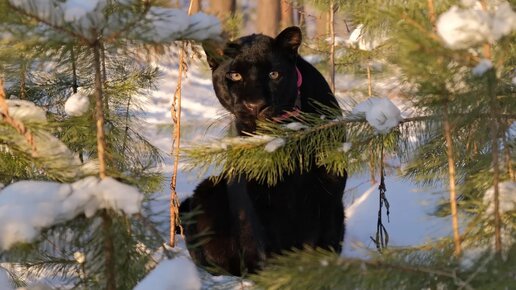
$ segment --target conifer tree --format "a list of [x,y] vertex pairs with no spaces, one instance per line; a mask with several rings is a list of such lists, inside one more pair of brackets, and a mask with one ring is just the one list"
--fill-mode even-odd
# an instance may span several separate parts
[[[13,276],[22,273],[16,279],[21,285],[46,271],[83,289],[131,289],[157,262],[151,254],[163,246],[163,239],[154,222],[140,210],[142,193],[154,192],[162,180],[161,176],[150,170],[162,161],[161,153],[139,132],[138,112],[141,98],[154,88],[158,75],[157,69],[145,62],[145,54],[165,52],[178,40],[202,40],[216,36],[221,32],[216,18],[200,14],[189,17],[186,11],[159,6],[159,1],[92,1],[84,4],[79,1],[37,0],[0,2],[0,11],[4,16],[0,24],[0,29],[3,36],[0,45],[2,77],[0,100],[0,182],[4,188],[0,194],[5,209],[23,190],[34,200],[36,208],[38,196],[48,195],[48,204],[57,208],[48,222],[23,225],[34,228],[35,234],[29,236],[11,231],[6,227],[0,228],[0,261],[19,264],[23,271],[8,268]],[[52,197],[67,199],[63,204],[76,209],[68,213]],[[82,201],[70,198],[87,199]]]

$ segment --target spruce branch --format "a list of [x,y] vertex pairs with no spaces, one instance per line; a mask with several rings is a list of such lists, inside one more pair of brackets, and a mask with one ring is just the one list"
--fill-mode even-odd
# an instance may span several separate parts
[[89,39],[77,32],[64,26],[58,25],[55,24],[43,18],[38,16],[38,15],[27,11],[14,5],[9,1],[6,2],[8,2],[8,6],[13,10],[21,14],[22,15],[32,19],[36,21],[46,25],[51,28],[60,32],[62,32],[70,37],[78,39],[81,42],[85,44],[90,44],[90,43]]
[[[260,122],[258,133],[247,137],[227,138],[216,140],[211,140],[210,144],[202,144],[184,148],[182,152],[188,169],[196,168],[203,172],[210,170],[221,173],[218,178],[232,178],[244,173],[247,177],[271,184],[276,184],[284,173],[291,173],[298,169],[302,172],[313,164],[325,167],[331,171],[339,174],[343,173],[345,166],[349,172],[353,162],[362,160],[362,153],[370,151],[369,146],[378,136],[363,118],[352,116],[338,117],[330,121],[321,119],[319,114],[303,114],[294,120],[307,126],[304,130],[294,131],[287,128],[281,124],[270,122]],[[385,140],[392,140],[389,152],[394,152],[396,144],[404,143],[404,136],[394,137],[399,135],[401,127],[408,124],[423,122],[431,123],[440,122],[442,118],[438,115],[408,117],[401,121],[399,126],[392,131]],[[263,147],[276,138],[283,139],[286,143],[273,152],[267,152]],[[354,149],[348,154],[337,151],[345,140],[352,140]],[[309,156],[315,157],[315,159],[306,158]],[[333,116],[329,112],[326,116]],[[409,150],[408,145],[404,150]],[[355,171],[360,167],[356,166]]]
[[436,264],[436,259],[447,259],[444,253],[440,254],[432,252],[437,258],[428,256],[430,251],[421,250],[417,251],[397,251],[368,260],[362,259],[342,258],[334,253],[318,249],[306,248],[302,250],[294,250],[272,259],[263,271],[250,277],[257,283],[258,288],[275,289],[389,289],[403,288],[402,286],[413,285],[417,287],[424,285],[428,286],[441,284],[459,287],[470,290],[474,289],[470,281],[463,280],[456,269],[446,269]]

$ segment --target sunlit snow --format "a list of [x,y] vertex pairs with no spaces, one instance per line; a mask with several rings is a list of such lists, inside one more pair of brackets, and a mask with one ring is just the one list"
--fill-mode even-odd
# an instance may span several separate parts
[[270,153],[274,152],[286,144],[286,142],[284,138],[277,137],[272,140],[265,145],[264,150]]
[[137,285],[133,290],[168,290],[172,289],[191,290],[196,290],[201,289],[201,281],[197,270],[193,262],[187,257],[180,256],[169,260],[163,260],[141,281]]
[[110,209],[128,214],[134,214],[140,211],[143,195],[134,187],[121,183],[110,177],[100,180],[96,177],[88,177],[70,184],[45,181],[19,181],[8,186],[0,191],[0,238],[0,249],[4,250],[19,242],[32,242],[44,228],[69,220],[80,214],[85,214],[87,218],[93,216],[98,209]]
[[441,14],[436,22],[437,31],[447,46],[453,49],[464,49],[481,45],[482,43],[489,42],[493,43],[516,29],[516,14],[512,9],[509,3],[502,1],[499,5],[490,8],[492,10],[485,11],[476,7],[471,7],[461,8],[457,6],[453,6],[447,11]]
[[5,101],[7,102],[9,115],[14,118],[24,122],[47,122],[45,111],[41,108],[37,106],[32,102],[24,100],[13,99],[9,99]]
[[359,116],[365,116],[367,121],[377,132],[381,134],[385,134],[389,132],[392,128],[396,127],[402,119],[401,112],[398,107],[391,102],[389,98],[385,97],[381,98],[377,97],[371,97],[360,103],[355,106],[352,111],[352,115]]
[[87,112],[89,108],[90,104],[89,98],[87,93],[83,90],[80,87],[77,92],[77,93],[71,95],[67,100],[64,107],[66,114],[70,116],[80,116]]

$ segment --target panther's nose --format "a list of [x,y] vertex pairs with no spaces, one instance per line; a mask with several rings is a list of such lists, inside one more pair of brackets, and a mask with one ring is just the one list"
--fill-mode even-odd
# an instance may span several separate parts
[[266,103],[263,101],[251,101],[253,102],[247,101],[243,101],[243,105],[245,109],[251,113],[257,117],[266,106]]

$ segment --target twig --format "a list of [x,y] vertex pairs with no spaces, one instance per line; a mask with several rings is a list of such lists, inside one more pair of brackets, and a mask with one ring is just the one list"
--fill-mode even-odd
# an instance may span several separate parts
[[335,94],[335,39],[335,23],[334,19],[335,13],[335,5],[334,0],[330,0],[329,21],[329,30],[331,42],[330,45],[330,88],[333,94]]
[[367,65],[367,70],[368,88],[368,96],[371,97],[372,97],[372,83],[371,66],[370,60],[369,58]]
[[378,252],[380,252],[387,247],[389,240],[389,236],[387,231],[382,221],[382,209],[385,204],[387,217],[389,222],[390,207],[389,203],[385,195],[386,189],[385,180],[384,157],[383,159],[384,152],[384,148],[383,139],[382,137],[382,141],[380,153],[380,171],[381,179],[379,187],[379,205],[377,222],[376,239],[371,238],[376,245]]
[[449,199],[451,210],[452,223],[455,252],[454,253],[456,257],[460,257],[462,250],[461,245],[461,241],[459,229],[457,206],[456,181],[455,163],[453,149],[453,142],[450,122],[449,117],[449,110],[448,103],[445,103],[444,112],[444,117],[443,128],[446,141],[446,151],[448,160],[449,192]]
[[435,32],[436,19],[436,15],[435,11],[434,4],[433,0],[428,0],[428,5],[429,15],[430,21],[433,27],[433,28]]
[[[169,243],[171,247],[175,247],[175,229],[178,225],[182,236],[183,234],[183,229],[179,221],[179,201],[176,187],[179,161],[181,126],[181,104],[182,82],[183,73],[186,69],[185,57],[186,43],[183,41],[180,49],[178,80],[173,98],[171,109],[171,115],[174,126],[172,149],[172,154],[174,158],[173,172],[170,185],[171,192],[170,197],[170,204],[169,208],[170,214],[170,238]],[[188,15],[191,15],[194,1],[190,1],[188,12]]]
[[74,45],[72,42],[70,50],[70,55],[72,66],[72,85],[73,93],[77,93],[78,86],[77,73],[76,60],[74,50]]

